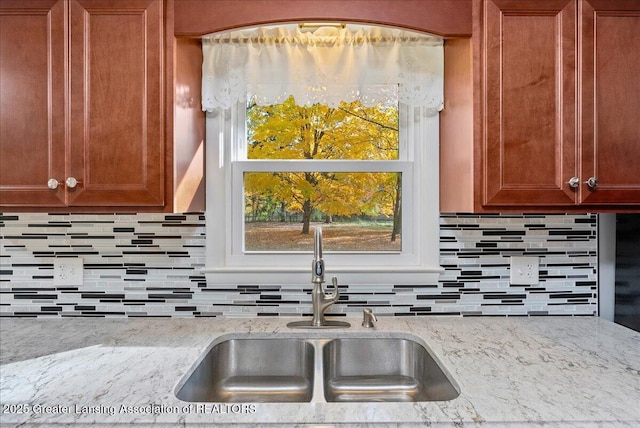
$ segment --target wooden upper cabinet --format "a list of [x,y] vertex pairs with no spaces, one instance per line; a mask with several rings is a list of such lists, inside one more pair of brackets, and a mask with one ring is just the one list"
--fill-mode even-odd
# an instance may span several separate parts
[[[3,0],[0,4],[1,17],[0,60],[1,93],[0,204],[2,209],[74,207],[96,211],[117,207],[146,210],[165,208],[167,154],[165,150],[165,87],[163,2],[158,0],[124,0],[115,2],[106,0],[26,1]],[[46,183],[52,178],[61,183],[57,189],[49,189]],[[65,184],[69,178],[76,179],[76,186]]]
[[580,69],[581,77],[581,177],[584,182],[591,176],[598,180],[595,191],[581,187],[581,203],[593,205],[612,205],[640,204],[640,1],[628,0],[582,0],[579,5],[580,33],[579,43],[582,61]]
[[69,193],[69,204],[84,206],[139,206],[149,205],[162,206],[164,202],[164,170],[163,63],[162,2],[154,0],[125,1],[70,0],[70,27],[71,113],[68,173],[81,183]]
[[482,204],[486,206],[555,206],[572,204],[577,200],[576,192],[567,182],[577,174],[576,161],[576,96],[575,92],[576,42],[576,0],[550,1],[511,1],[489,0],[484,3],[483,43],[485,47],[483,52],[482,89],[484,96],[482,180],[484,184]]
[[640,197],[640,72],[640,0],[565,0],[521,1],[484,0],[481,12],[480,87],[481,112],[479,126],[481,149],[479,198],[481,207],[488,210],[513,209],[587,210],[638,209]]
[[25,1],[19,2],[3,1],[0,5],[0,206],[45,206],[49,207],[64,206],[66,196],[62,187],[52,191],[47,185],[49,179],[57,178],[62,181],[65,173],[65,20],[65,3],[61,0],[48,1]]

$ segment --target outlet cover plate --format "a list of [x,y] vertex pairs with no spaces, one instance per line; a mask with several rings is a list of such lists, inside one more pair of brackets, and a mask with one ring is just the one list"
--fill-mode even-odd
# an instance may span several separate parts
[[54,261],[54,286],[76,286],[83,285],[83,259],[78,257],[72,258],[56,258]]
[[535,285],[539,283],[539,258],[530,256],[512,256],[510,259],[510,284],[515,285]]

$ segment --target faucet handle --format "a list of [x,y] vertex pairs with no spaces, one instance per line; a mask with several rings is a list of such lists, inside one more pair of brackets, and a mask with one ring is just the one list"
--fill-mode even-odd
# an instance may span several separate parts
[[330,296],[333,302],[337,302],[339,298],[339,293],[338,282],[337,277],[333,276],[332,279],[333,290],[331,295]]
[[373,328],[374,326],[374,322],[377,322],[377,318],[373,312],[370,308],[364,308],[363,311],[363,319],[362,326],[368,328]]

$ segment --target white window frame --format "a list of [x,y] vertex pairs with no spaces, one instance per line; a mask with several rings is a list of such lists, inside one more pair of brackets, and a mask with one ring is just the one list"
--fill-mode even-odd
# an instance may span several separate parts
[[363,285],[388,284],[433,284],[443,270],[439,265],[439,115],[428,114],[425,108],[400,105],[400,160],[247,160],[246,155],[246,105],[238,103],[236,108],[206,114],[206,172],[206,240],[207,244],[205,272],[208,284],[243,285],[304,284],[311,280],[312,247],[308,252],[243,252],[244,207],[243,172],[273,171],[382,172],[402,172],[402,252],[323,252],[327,277],[338,276],[338,284]]

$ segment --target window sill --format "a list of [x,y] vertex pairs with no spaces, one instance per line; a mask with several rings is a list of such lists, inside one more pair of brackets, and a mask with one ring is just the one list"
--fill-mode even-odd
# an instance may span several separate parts
[[[327,268],[325,275],[326,282],[330,284],[332,276],[337,276],[338,284],[359,285],[381,285],[385,284],[394,285],[398,284],[407,285],[422,285],[433,284],[437,282],[440,274],[444,272],[444,268],[438,267],[388,266],[366,267],[342,267],[338,266],[331,269]],[[311,265],[307,268],[295,267],[206,267],[201,270],[206,274],[207,283],[217,285],[301,285],[310,283],[311,277]]]

